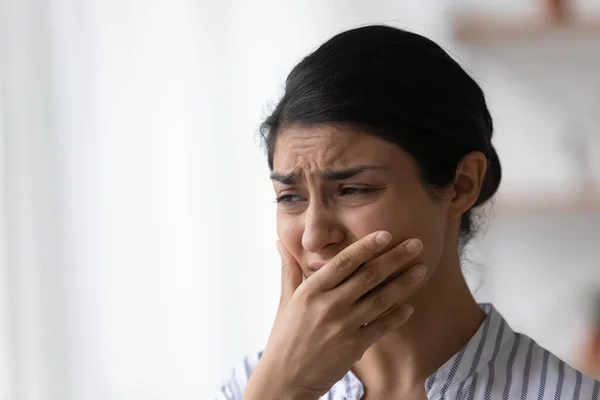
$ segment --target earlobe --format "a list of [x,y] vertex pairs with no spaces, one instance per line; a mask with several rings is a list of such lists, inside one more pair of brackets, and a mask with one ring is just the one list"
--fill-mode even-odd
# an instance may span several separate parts
[[487,160],[484,154],[480,152],[472,152],[465,156],[458,165],[454,181],[451,188],[450,212],[457,218],[473,207],[479,196],[487,168]]

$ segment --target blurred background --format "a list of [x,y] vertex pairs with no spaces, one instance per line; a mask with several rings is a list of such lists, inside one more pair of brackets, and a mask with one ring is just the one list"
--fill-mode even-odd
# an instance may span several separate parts
[[515,329],[526,333],[576,367],[599,376],[600,329],[596,323],[600,307],[600,97],[600,4],[596,1],[509,0],[467,1],[253,0],[194,1],[190,0],[0,0],[0,295],[0,400],[86,400],[209,399],[233,364],[264,346],[278,302],[280,269],[275,244],[275,209],[268,169],[256,136],[257,126],[281,93],[285,75],[301,57],[339,31],[369,23],[384,23],[419,32],[439,42],[476,78],[486,93],[496,125],[495,142],[505,172],[501,189],[481,234],[465,254],[465,272],[478,300],[493,302]]

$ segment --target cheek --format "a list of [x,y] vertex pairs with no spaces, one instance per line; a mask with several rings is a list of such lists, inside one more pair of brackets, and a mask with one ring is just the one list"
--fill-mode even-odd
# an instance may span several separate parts
[[298,219],[285,215],[277,215],[277,231],[279,240],[283,245],[294,257],[297,261],[301,261],[303,227]]
[[429,268],[436,268],[439,264],[445,248],[446,234],[446,220],[445,215],[439,207],[430,207],[426,210],[423,210],[419,213],[415,213],[414,217],[415,223],[415,230],[414,236],[422,240],[424,245],[422,253],[418,259]]
[[444,249],[446,225],[445,211],[436,203],[429,199],[421,199],[413,201],[408,199],[390,199],[390,201],[384,201],[354,210],[347,215],[345,224],[356,240],[361,238],[377,230],[387,230],[392,234],[394,246],[410,238],[418,238],[425,244],[422,254],[415,260],[431,267],[436,266],[440,260]]
[[391,191],[373,203],[358,208],[348,209],[344,218],[344,224],[357,240],[377,230],[384,230],[389,231],[392,235],[394,242],[399,243],[418,234],[421,230],[421,226],[423,222],[419,216],[419,202],[412,199],[407,196],[401,196],[390,189]]

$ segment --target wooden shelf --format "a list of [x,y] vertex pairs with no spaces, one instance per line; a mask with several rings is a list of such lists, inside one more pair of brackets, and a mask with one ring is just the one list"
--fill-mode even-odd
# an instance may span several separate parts
[[511,17],[496,17],[483,14],[459,14],[454,17],[452,24],[453,37],[460,43],[477,44],[508,42],[517,42],[536,39],[563,37],[600,37],[600,15],[575,17],[563,22],[550,20],[542,17],[537,18]]
[[535,215],[540,216],[544,216],[591,213],[596,214],[600,214],[600,193],[588,192],[570,195],[561,195],[549,192],[545,194],[539,193],[529,195],[525,194],[505,196],[500,195],[495,199],[492,205],[492,213],[497,217],[530,216]]

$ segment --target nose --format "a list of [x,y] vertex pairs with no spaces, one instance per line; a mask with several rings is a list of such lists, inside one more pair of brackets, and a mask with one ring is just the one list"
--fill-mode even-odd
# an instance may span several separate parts
[[305,215],[305,225],[302,237],[302,246],[307,252],[314,253],[319,253],[331,246],[342,242],[344,238],[343,230],[335,214],[332,210],[328,210],[323,204],[313,203],[307,209]]

